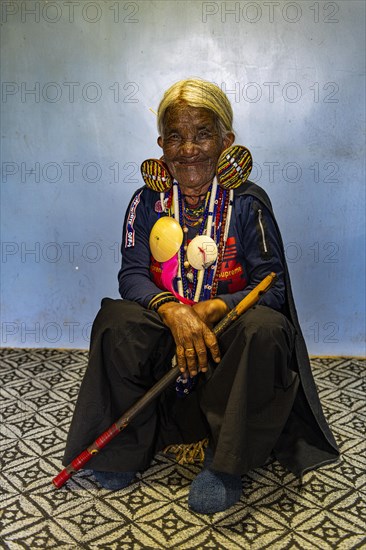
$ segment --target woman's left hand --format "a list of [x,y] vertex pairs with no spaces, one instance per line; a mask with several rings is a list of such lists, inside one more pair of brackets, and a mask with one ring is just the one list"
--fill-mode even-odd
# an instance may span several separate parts
[[223,300],[216,298],[196,303],[192,307],[195,312],[205,324],[211,328],[216,324],[229,312],[229,308]]

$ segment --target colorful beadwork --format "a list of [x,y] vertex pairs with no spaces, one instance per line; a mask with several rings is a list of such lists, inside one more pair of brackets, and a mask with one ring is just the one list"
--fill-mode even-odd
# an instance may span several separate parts
[[142,163],[141,168],[141,173],[144,181],[147,187],[153,190],[158,192],[162,192],[166,191],[171,188],[172,184],[172,179],[166,165],[163,161],[156,159],[147,159]]
[[[252,159],[250,151],[246,147],[239,145],[233,145],[221,153],[218,162],[214,181],[206,195],[205,201],[197,207],[186,206],[178,184],[172,177],[163,161],[155,159],[148,159],[141,164],[141,172],[146,186],[155,191],[160,192],[160,204],[156,209],[160,214],[164,212],[168,215],[175,217],[183,229],[184,237],[183,243],[178,253],[179,264],[176,280],[178,288],[178,294],[186,299],[196,302],[212,298],[217,294],[218,281],[225,250],[225,246],[229,228],[233,203],[233,190],[243,184],[248,178],[252,168]],[[218,257],[212,265],[202,271],[192,268],[186,258],[188,229],[193,227],[198,229],[198,235],[206,235],[214,240],[218,249]]]
[[[174,180],[173,187],[165,196],[171,206],[169,210],[169,215],[174,216],[179,222],[183,229],[184,239],[179,252],[179,266],[177,278],[178,293],[182,296],[196,302],[212,298],[216,295],[219,274],[221,267],[230,221],[233,192],[218,187],[217,182],[214,181],[206,195],[203,213],[200,219],[200,224],[193,224],[199,226],[198,235],[205,235],[211,237],[218,247],[218,259],[205,270],[197,270],[188,265],[186,257],[188,229],[186,221],[184,201],[178,183]],[[170,199],[173,194],[173,200]]]
[[205,208],[205,202],[201,202],[203,203],[197,207],[193,208],[186,205],[184,209],[184,224],[190,227],[194,227],[198,225],[202,222]]
[[219,158],[216,172],[218,181],[220,186],[225,189],[233,189],[238,187],[244,183],[248,178],[252,169],[252,157],[250,151],[245,147],[238,145],[233,145],[222,152]]
[[[252,169],[252,157],[250,152],[246,147],[239,145],[233,145],[222,152],[219,158],[216,171],[217,181],[221,188],[228,189],[233,189],[243,184],[249,176]],[[141,165],[141,173],[146,186],[151,189],[158,192],[164,192],[172,188],[173,180],[164,161],[159,159],[147,159]]]

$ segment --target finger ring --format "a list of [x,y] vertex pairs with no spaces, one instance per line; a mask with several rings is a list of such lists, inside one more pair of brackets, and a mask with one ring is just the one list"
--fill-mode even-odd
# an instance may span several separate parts
[[195,348],[186,348],[185,350],[186,352],[189,351],[195,351]]

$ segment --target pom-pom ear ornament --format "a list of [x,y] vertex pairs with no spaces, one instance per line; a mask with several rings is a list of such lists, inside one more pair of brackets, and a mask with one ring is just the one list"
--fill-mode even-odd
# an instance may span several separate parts
[[153,159],[146,159],[141,165],[141,173],[144,181],[147,187],[155,191],[160,192],[164,192],[170,189],[172,186],[173,181],[168,169],[163,160]]
[[244,183],[248,178],[252,169],[252,157],[250,152],[246,147],[239,145],[233,145],[222,152],[217,163],[216,174],[219,185],[225,189],[233,189],[238,187]]

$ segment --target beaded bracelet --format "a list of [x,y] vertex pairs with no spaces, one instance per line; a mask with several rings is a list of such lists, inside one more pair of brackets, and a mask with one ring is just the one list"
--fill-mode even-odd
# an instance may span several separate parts
[[151,301],[150,301],[148,305],[148,309],[150,309],[154,311],[157,311],[160,306],[165,303],[174,302],[179,303],[179,301],[172,293],[168,292],[163,292],[153,297]]

